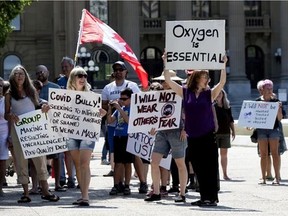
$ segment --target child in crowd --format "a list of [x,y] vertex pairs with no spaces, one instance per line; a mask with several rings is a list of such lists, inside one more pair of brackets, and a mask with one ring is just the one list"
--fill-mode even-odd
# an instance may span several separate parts
[[[116,121],[116,126],[114,134],[114,144],[115,142],[114,151],[114,160],[115,164],[114,171],[114,186],[111,190],[109,194],[112,195],[116,195],[123,192],[124,195],[130,195],[131,193],[129,186],[131,177],[132,169],[131,165],[134,161],[134,155],[126,151],[127,144],[128,138],[128,128],[129,116],[130,110],[131,96],[133,92],[130,88],[126,88],[121,91],[119,100],[115,100],[109,103],[107,118],[108,123],[112,123]],[[122,181],[122,176],[123,172],[125,177],[124,183],[124,187]],[[112,108],[117,109],[112,115]]]

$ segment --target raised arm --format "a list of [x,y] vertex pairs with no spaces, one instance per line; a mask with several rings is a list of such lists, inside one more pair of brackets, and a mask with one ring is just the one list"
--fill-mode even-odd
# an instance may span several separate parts
[[170,70],[164,70],[164,72],[165,82],[169,85],[172,90],[176,92],[176,94],[180,96],[182,99],[183,97],[183,91],[182,86],[177,83],[171,79],[171,75],[175,74],[175,72]]
[[222,89],[224,86],[226,82],[226,67],[227,59],[228,61],[226,54],[223,58],[224,64],[224,69],[221,70],[220,79],[216,86],[212,88],[211,99],[213,102],[219,94]]

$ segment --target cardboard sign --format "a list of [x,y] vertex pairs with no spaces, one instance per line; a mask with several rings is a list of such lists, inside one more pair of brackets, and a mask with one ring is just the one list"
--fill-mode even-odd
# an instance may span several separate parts
[[20,120],[16,123],[14,125],[24,156],[25,159],[36,157],[58,153],[62,152],[67,151],[66,138],[60,136],[56,133],[49,133],[48,128],[48,120],[47,115],[40,110],[36,110],[31,112],[18,116]]
[[277,115],[279,107],[279,103],[277,102],[273,102],[251,101],[243,101],[242,107],[240,113],[238,121],[239,126],[255,128],[269,129],[273,129]]
[[166,38],[165,47],[167,56],[166,63],[166,68],[169,69],[224,69],[224,64],[222,60],[225,53],[225,20],[192,20],[190,21],[166,21]]
[[93,92],[75,91],[68,90],[62,89],[51,89],[50,87],[49,92],[48,102],[51,108],[48,113],[49,121],[49,130],[55,132],[64,137],[78,139],[82,140],[97,141],[99,140],[101,123],[102,119],[101,118],[99,109],[101,108],[101,95]]
[[179,128],[180,121],[181,115],[181,105],[182,101],[181,97],[177,95],[174,91],[169,90],[165,91],[157,91],[143,92],[132,94],[131,100],[129,121],[128,128],[128,133],[147,132],[154,128],[158,130],[163,130]]
[[[137,133],[129,134],[128,139],[128,141],[126,151],[137,156],[146,160],[151,161],[151,158],[155,142],[155,136],[154,136],[140,132],[141,133]],[[160,166],[168,170],[170,170],[171,160],[172,159],[171,150],[167,157],[161,159],[160,164]]]

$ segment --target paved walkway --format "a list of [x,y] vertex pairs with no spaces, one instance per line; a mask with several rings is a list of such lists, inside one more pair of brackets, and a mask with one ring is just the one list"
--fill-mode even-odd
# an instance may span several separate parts
[[[96,146],[93,159],[91,162],[91,168],[92,174],[90,196],[90,207],[75,207],[70,204],[79,197],[80,192],[76,189],[71,189],[66,192],[56,192],[61,198],[60,202],[53,203],[41,200],[39,195],[31,196],[32,202],[28,204],[23,204],[19,205],[16,200],[20,198],[22,191],[21,187],[16,184],[16,175],[7,178],[9,187],[4,189],[5,193],[5,198],[0,198],[0,215],[3,216],[59,216],[64,216],[97,215],[106,216],[119,215],[123,216],[146,215],[160,216],[177,215],[198,215],[202,216],[211,215],[229,215],[234,216],[241,215],[288,215],[288,163],[287,152],[282,157],[282,166],[281,173],[282,181],[280,186],[272,186],[271,181],[264,186],[257,184],[260,176],[259,158],[256,152],[256,145],[249,143],[249,137],[238,137],[238,141],[234,142],[233,146],[229,151],[229,174],[233,181],[221,181],[221,190],[219,196],[220,202],[217,207],[203,208],[190,206],[190,202],[194,201],[199,198],[199,194],[195,192],[188,192],[187,197],[187,203],[183,204],[174,203],[172,194],[164,198],[160,201],[153,203],[147,203],[143,201],[145,195],[138,194],[138,180],[132,180],[132,194],[129,196],[109,196],[108,194],[113,184],[113,179],[110,177],[103,177],[103,174],[107,173],[110,167],[106,165],[100,165],[100,158],[103,140]],[[50,178],[51,188],[53,188],[53,179]],[[149,183],[151,183],[151,179],[149,175]]]

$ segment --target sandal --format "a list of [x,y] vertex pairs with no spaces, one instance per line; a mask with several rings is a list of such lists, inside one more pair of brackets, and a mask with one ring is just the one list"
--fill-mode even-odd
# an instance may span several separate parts
[[89,200],[82,199],[79,203],[78,205],[81,206],[89,206]]
[[265,185],[266,183],[267,182],[263,179],[260,179],[258,183],[260,185]]
[[47,200],[52,202],[56,202],[60,199],[59,196],[58,196],[54,194],[49,194],[51,195],[47,195],[45,196],[43,195],[42,194],[41,199]]
[[27,203],[31,202],[31,199],[30,198],[26,196],[23,196],[16,202],[21,203]]
[[272,185],[280,185],[279,181],[275,179],[274,179],[272,183]]
[[77,199],[74,203],[73,201],[72,205],[79,205],[79,203],[84,199],[81,198],[79,199]]

